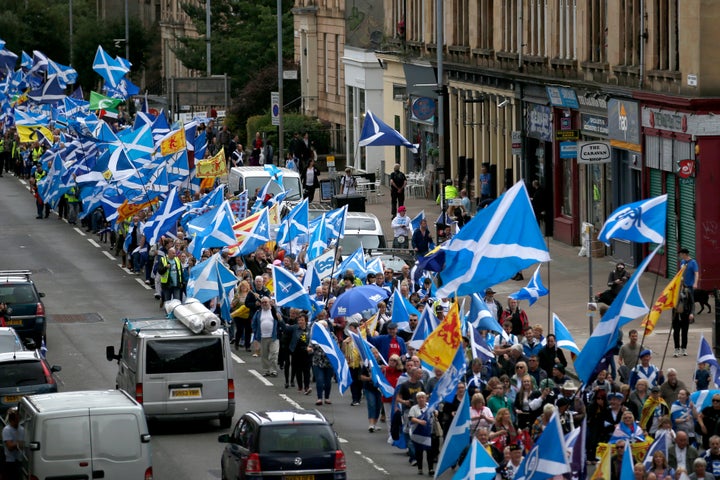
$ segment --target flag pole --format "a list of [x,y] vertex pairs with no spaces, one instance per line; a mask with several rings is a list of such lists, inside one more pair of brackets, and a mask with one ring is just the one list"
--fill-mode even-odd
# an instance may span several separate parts
[[[547,267],[548,275],[547,273],[548,285],[548,295],[547,310],[548,332],[555,333],[551,326],[552,319],[551,306],[551,291],[550,287],[551,275],[551,262],[547,262]],[[550,240],[549,236],[546,236],[546,243],[548,252],[548,256],[550,252]]]
[[[632,371],[637,365],[640,359],[640,354],[643,350],[642,347],[647,334],[647,327],[643,327],[643,334],[640,345],[639,353],[631,370]],[[669,331],[664,353],[662,358],[660,370],[662,370],[662,365],[663,365],[669,342],[670,335],[672,332],[672,321],[671,323],[671,327]],[[656,292],[659,279],[659,275],[656,275],[655,281],[652,294],[651,299],[655,299]],[[646,315],[646,319],[648,318],[649,312]]]

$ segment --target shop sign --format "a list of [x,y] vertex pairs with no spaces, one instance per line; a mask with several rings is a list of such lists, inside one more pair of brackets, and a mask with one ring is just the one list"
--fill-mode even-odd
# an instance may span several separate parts
[[527,136],[548,142],[552,142],[552,120],[551,108],[546,106],[529,103],[527,103],[526,128]]
[[586,133],[597,135],[607,136],[609,132],[608,125],[608,121],[607,117],[589,114],[581,114],[581,130]]
[[560,151],[559,154],[560,158],[565,159],[571,159],[577,157],[577,142],[572,141],[559,142]]
[[695,176],[695,168],[696,164],[695,160],[691,159],[678,160],[678,173],[677,171],[679,177],[685,179],[690,178]]
[[611,160],[611,150],[608,142],[596,141],[589,141],[585,142],[579,142],[578,147],[578,164],[594,164],[609,163]]
[[556,87],[548,86],[546,88],[546,92],[551,104],[556,107],[572,109],[579,109],[579,106],[577,96],[573,89],[564,87]]
[[610,139],[620,141],[624,143],[640,145],[640,128],[639,107],[638,103],[619,99],[610,99],[608,106],[608,135]]
[[577,140],[579,137],[579,130],[559,130],[555,132],[555,137],[557,141]]

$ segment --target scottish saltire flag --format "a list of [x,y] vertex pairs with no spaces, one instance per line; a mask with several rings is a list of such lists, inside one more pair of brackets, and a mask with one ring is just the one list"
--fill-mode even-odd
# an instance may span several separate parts
[[366,278],[367,274],[365,262],[365,257],[363,247],[359,247],[340,264],[335,273],[335,277],[343,277],[349,268],[354,271],[355,276],[361,279]]
[[31,74],[42,72],[47,72],[48,59],[45,54],[38,50],[33,50],[33,56],[32,58],[33,64],[29,72]]
[[574,480],[585,480],[587,476],[587,460],[586,445],[587,423],[587,419],[584,418],[580,427],[575,429],[580,431],[577,439],[571,447],[567,447],[571,450],[570,455],[570,465],[571,471],[570,478]]
[[620,207],[609,216],[598,235],[598,239],[608,245],[611,239],[619,239],[642,243],[663,243],[665,239],[667,208],[667,193],[660,196],[624,205]]
[[407,344],[418,350],[420,348],[425,339],[429,336],[431,332],[437,328],[439,321],[432,308],[424,308],[422,313],[419,318],[417,326],[411,338]]
[[372,351],[372,346],[360,335],[351,331],[348,332],[360,354],[361,358],[368,369],[374,385],[379,389],[383,397],[390,398],[394,395],[394,389],[388,381],[382,371]]
[[646,314],[649,309],[640,292],[638,283],[648,264],[663,245],[659,244],[653,252],[645,258],[613,302],[597,326],[574,362],[575,368],[579,377],[585,384],[589,383],[591,375],[602,358],[610,349],[616,345],[618,330],[626,324]]
[[438,458],[435,476],[435,478],[441,475],[447,470],[456,464],[462,451],[469,443],[471,439],[470,428],[471,422],[469,397],[466,391],[448,430],[443,446]]
[[22,69],[27,70],[28,70],[32,67],[33,63],[33,61],[32,57],[28,54],[22,50],[21,55],[21,65]]
[[410,149],[413,153],[417,153],[417,146],[413,144],[405,138],[398,132],[373,114],[371,111],[367,110],[364,121],[358,144],[359,147],[376,146],[404,146]]
[[368,263],[366,265],[366,273],[382,274],[384,270],[384,267],[380,258],[378,257],[373,259]]
[[309,220],[309,208],[308,199],[304,198],[301,202],[294,207],[283,220],[277,235],[278,244],[283,245],[289,243],[293,239],[299,236],[307,236],[309,232],[308,228]]
[[440,404],[450,397],[455,393],[458,384],[465,374],[467,366],[465,356],[464,346],[460,344],[456,351],[453,361],[440,378],[433,389],[428,402],[428,412],[436,411]]
[[314,295],[318,286],[321,286],[321,280],[318,275],[317,271],[312,261],[307,265],[305,274],[303,277],[303,286],[309,294]]
[[[668,458],[668,449],[673,442],[672,438],[669,438],[669,433],[660,433],[653,441],[646,453],[643,463],[646,471],[649,471],[652,465],[652,461],[654,454],[658,451],[662,451],[666,458]],[[630,444],[632,442],[626,442],[626,446]],[[634,477],[630,476],[630,480],[634,480]],[[625,480],[622,475],[620,479]],[[628,453],[626,449],[626,456]]]
[[[619,480],[635,480],[634,469],[634,464],[633,457],[631,449],[631,442],[625,442],[625,449],[622,462]],[[650,469],[646,464],[646,471],[650,471]],[[667,450],[665,453],[667,459]]]
[[277,306],[290,308],[291,307],[307,311],[312,311],[312,305],[308,293],[294,274],[279,266],[273,266],[273,285],[275,296]]
[[446,244],[445,257],[445,266],[441,274],[444,283],[437,293],[439,297],[461,296],[483,291],[487,288],[512,278],[519,271],[537,262],[548,262],[550,258],[545,241],[537,223],[524,182],[519,182],[490,205],[481,211],[457,234]]
[[559,417],[556,411],[531,450],[524,458],[515,476],[514,480],[542,480],[566,473],[570,471],[564,448],[557,447],[564,444],[564,440]]
[[203,249],[215,247],[223,247],[234,244],[236,241],[232,226],[232,214],[227,200],[221,206],[215,210],[207,213],[213,215],[210,224],[204,229],[196,234],[190,245],[191,254],[196,258],[201,258]]
[[28,98],[29,98],[36,103],[43,104],[52,104],[60,102],[65,98],[64,91],[59,82],[58,77],[54,76],[47,80],[44,84],[28,93]]
[[556,337],[556,343],[559,348],[563,348],[576,354],[580,354],[580,351],[572,336],[567,328],[555,313],[553,313],[553,330]]
[[115,59],[114,59],[103,50],[102,46],[99,45],[92,66],[93,70],[103,77],[107,84],[113,87],[117,87],[121,79],[129,72],[129,68],[122,63]]
[[169,192],[166,198],[153,215],[145,224],[143,229],[143,233],[149,244],[155,244],[158,240],[160,236],[171,230],[175,229],[177,221],[182,215],[186,209],[181,200],[177,188],[173,188]]
[[17,62],[18,56],[11,51],[4,48],[4,46],[0,48],[0,69],[5,70],[14,70],[15,66]]
[[307,253],[309,260],[313,260],[323,254],[328,247],[326,222],[325,219],[325,213],[319,217],[319,222],[310,228],[311,232]]
[[548,289],[543,285],[540,274],[540,265],[538,265],[527,286],[509,295],[509,298],[513,298],[517,300],[528,300],[531,307],[541,296],[545,296],[549,293]]
[[482,334],[477,330],[473,328],[470,328],[468,334],[470,341],[472,356],[473,359],[478,358],[485,362],[489,361],[495,358],[493,349],[488,345],[486,340]]
[[701,335],[697,357],[697,363],[703,362],[708,364],[710,368],[711,377],[715,386],[720,387],[720,365],[717,360],[709,343],[704,339],[704,335]]
[[198,264],[190,269],[186,290],[188,297],[195,298],[202,303],[206,302],[220,295],[218,268],[220,254],[216,253],[206,260]]
[[392,314],[392,321],[397,324],[399,330],[410,332],[411,330],[409,324],[409,315],[414,314],[420,317],[420,312],[411,304],[409,300],[404,297],[400,294],[400,289],[396,288],[393,293],[391,303],[392,301],[392,306],[391,310]]
[[48,79],[53,76],[57,76],[60,86],[63,88],[76,83],[78,77],[78,73],[74,68],[57,63],[51,60],[48,60]]
[[425,219],[425,214],[424,210],[421,210],[416,216],[411,219],[411,226],[413,231],[419,229],[420,227],[421,221]]
[[714,389],[708,390],[702,390],[694,392],[690,394],[690,398],[691,402],[695,405],[698,411],[700,411],[707,407],[712,406],[712,397],[715,395],[720,395],[720,390]]
[[340,394],[343,395],[352,382],[348,365],[345,357],[336,341],[332,339],[330,334],[326,328],[318,323],[312,325],[310,341],[320,347],[333,367],[336,374]]
[[332,240],[338,240],[344,237],[346,219],[348,210],[348,206],[347,204],[342,207],[325,213],[325,222],[327,230],[327,234],[326,236],[329,244]]
[[476,330],[487,330],[494,331],[499,333],[504,331],[502,327],[499,323],[496,316],[492,314],[488,308],[486,303],[480,294],[476,293],[471,295],[471,300],[470,309],[467,318],[467,322],[473,326]]
[[453,476],[452,480],[492,480],[496,477],[498,465],[492,457],[477,439],[471,439],[469,449],[463,462]]

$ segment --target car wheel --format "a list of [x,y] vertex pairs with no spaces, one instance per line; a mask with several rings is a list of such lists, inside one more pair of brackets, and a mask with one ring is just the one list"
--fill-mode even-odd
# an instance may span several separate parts
[[232,416],[220,415],[219,417],[219,421],[220,427],[224,429],[229,428],[231,427],[232,423]]

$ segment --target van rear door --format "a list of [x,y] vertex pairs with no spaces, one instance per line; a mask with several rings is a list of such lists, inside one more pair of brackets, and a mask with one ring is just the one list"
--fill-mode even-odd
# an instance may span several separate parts
[[48,478],[101,478],[93,475],[89,409],[63,413],[61,417],[44,417],[34,428],[34,435],[28,441],[39,443],[38,450],[32,453],[29,469],[33,476],[41,479]]
[[141,411],[132,412],[102,413],[94,412],[90,421],[91,429],[90,433],[92,454],[92,477],[87,478],[102,478],[107,480],[136,479],[142,479],[151,464],[149,443],[141,441],[141,436],[148,433],[147,426]]
[[209,412],[224,412],[228,406],[228,375],[225,358],[226,352],[223,345],[224,337],[219,335],[209,335],[167,339],[148,339],[146,346],[146,369],[144,399],[145,413],[151,416],[159,410],[155,408],[156,402],[162,402],[164,406],[162,413],[166,415],[189,414]]

